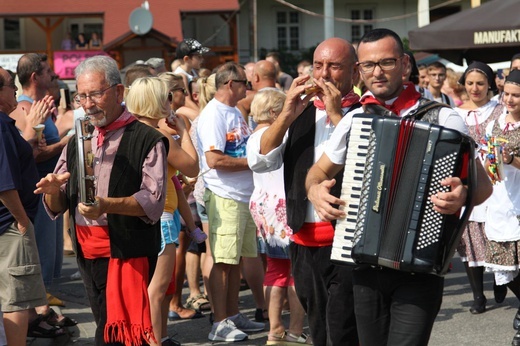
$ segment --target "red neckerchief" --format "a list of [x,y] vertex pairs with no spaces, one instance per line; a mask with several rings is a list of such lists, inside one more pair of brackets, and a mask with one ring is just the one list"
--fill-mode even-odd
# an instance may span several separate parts
[[405,88],[391,105],[390,104],[382,103],[373,96],[374,95],[369,94],[365,96],[360,100],[363,105],[368,104],[376,104],[384,107],[396,114],[399,115],[402,110],[411,108],[420,99],[421,95],[415,88],[414,83],[408,82],[404,84]]
[[[351,90],[349,93],[342,97],[341,102],[341,106],[342,108],[351,107],[351,106],[359,101],[359,96]],[[314,105],[317,109],[321,110],[325,110],[325,104],[320,99],[316,97],[314,101]]]
[[104,127],[95,127],[98,131],[97,144],[98,147],[102,146],[105,137],[107,132],[113,131],[123,127],[137,120],[134,116],[131,116],[125,120],[118,119],[110,124]]

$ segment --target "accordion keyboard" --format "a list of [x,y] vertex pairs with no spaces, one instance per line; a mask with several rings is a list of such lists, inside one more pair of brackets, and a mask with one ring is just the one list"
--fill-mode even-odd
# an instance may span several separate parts
[[350,256],[355,237],[356,224],[358,218],[363,181],[369,146],[372,119],[368,118],[358,118],[354,117],[352,128],[355,129],[350,132],[347,154],[348,160],[345,165],[343,182],[340,199],[344,200],[347,204],[342,208],[346,215],[344,219],[338,220],[336,224],[333,245],[331,255],[331,260],[354,264],[354,260]]

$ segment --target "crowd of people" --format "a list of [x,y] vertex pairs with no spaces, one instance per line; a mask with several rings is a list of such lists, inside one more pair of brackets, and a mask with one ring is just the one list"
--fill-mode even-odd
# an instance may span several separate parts
[[[520,55],[513,57],[510,69],[495,72],[486,64],[475,61],[460,75],[438,62],[418,67],[396,32],[378,28],[365,34],[356,46],[341,38],[327,38],[316,47],[312,62],[301,61],[295,78],[281,71],[279,54],[269,53],[264,60],[243,65],[228,61],[211,71],[203,68],[204,56],[210,50],[192,38],[179,43],[170,73],[161,57],[138,62],[121,71],[109,56],[95,56],[82,61],[75,71],[77,89],[69,106],[62,100],[57,77],[44,54],[30,53],[21,56],[16,73],[0,68],[0,158],[4,178],[0,184],[0,300],[7,345],[26,345],[26,336],[51,338],[63,335],[76,321],[53,311],[52,306],[66,303],[48,292],[54,279],[60,277],[64,252],[75,255],[96,325],[95,345],[181,345],[167,334],[167,321],[198,319],[209,311],[209,341],[238,342],[270,325],[266,345],[426,345],[443,299],[444,277],[365,265],[338,265],[330,261],[336,221],[345,217],[341,189],[353,114],[370,113],[421,120],[455,130],[472,137],[477,145],[477,185],[470,191],[462,178],[450,177],[439,183],[450,188],[429,197],[437,214],[457,215],[470,197],[474,207],[458,248],[474,297],[471,314],[485,313],[487,300],[483,291],[484,272],[493,272],[495,301],[504,302],[508,288],[520,299],[518,244],[520,237],[520,201],[516,187],[520,166]],[[239,311],[239,291],[244,283],[251,289],[255,303],[254,321]],[[91,201],[84,197],[85,169],[95,181],[95,195]],[[75,121],[87,121],[94,130],[90,136],[76,132]],[[186,278],[190,290],[187,302],[182,302],[182,288]],[[290,310],[289,326],[283,325],[282,310]],[[520,329],[520,308],[513,320],[515,329]],[[91,46],[79,35],[77,46]],[[520,345],[520,331],[513,337],[513,345]],[[303,332],[306,317],[311,335]],[[89,41],[100,42],[93,34]]]

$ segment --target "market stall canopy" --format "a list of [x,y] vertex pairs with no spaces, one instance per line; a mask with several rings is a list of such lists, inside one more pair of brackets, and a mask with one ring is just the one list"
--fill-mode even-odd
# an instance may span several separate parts
[[434,53],[461,66],[464,58],[469,62],[476,60],[488,63],[510,60],[513,55],[520,52],[520,0],[493,0],[475,8],[463,11],[441,19],[421,28],[409,32],[410,48],[415,51],[422,51]]

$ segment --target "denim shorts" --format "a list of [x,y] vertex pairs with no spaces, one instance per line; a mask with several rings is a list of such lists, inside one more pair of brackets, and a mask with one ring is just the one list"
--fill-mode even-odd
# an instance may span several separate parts
[[197,212],[202,223],[208,223],[208,218],[205,206],[197,202],[196,201]]
[[179,210],[175,210],[173,214],[173,218],[166,216],[164,212],[161,218],[161,249],[158,255],[161,255],[164,250],[165,246],[169,244],[178,243],[179,233],[181,228],[180,215],[178,211]]

